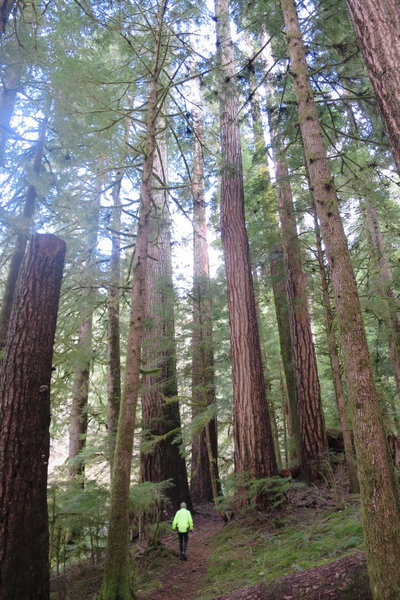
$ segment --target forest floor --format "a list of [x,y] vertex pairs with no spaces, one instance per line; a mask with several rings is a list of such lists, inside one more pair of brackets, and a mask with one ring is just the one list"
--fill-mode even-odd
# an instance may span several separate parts
[[[193,511],[194,531],[189,538],[187,561],[179,561],[177,536],[167,525],[161,539],[162,545],[159,555],[132,549],[138,558],[139,574],[137,581],[138,600],[370,600],[370,596],[359,514],[359,497],[347,494],[343,474],[339,469],[335,481],[315,486],[294,487],[288,491],[285,506],[268,515],[251,512],[226,524],[210,504],[198,507]],[[94,600],[101,581],[101,566],[85,563],[71,570],[68,576],[57,579],[57,593],[52,595],[52,600]]]
[[171,559],[158,574],[158,583],[157,588],[148,593],[139,593],[138,600],[190,600],[195,598],[204,586],[212,553],[210,542],[211,538],[223,527],[224,521],[211,506],[198,506],[193,514],[194,522],[194,532],[190,534],[187,555],[187,561],[180,561],[178,551],[178,539],[175,533],[167,533],[162,542],[171,550]]

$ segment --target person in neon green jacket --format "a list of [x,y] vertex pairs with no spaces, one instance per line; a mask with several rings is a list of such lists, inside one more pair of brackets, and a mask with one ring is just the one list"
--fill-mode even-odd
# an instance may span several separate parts
[[180,506],[180,510],[176,512],[173,522],[172,527],[173,530],[177,530],[179,539],[179,543],[180,557],[181,560],[187,560],[186,553],[188,542],[188,532],[193,530],[193,522],[191,514],[189,510],[187,510],[186,503],[182,502]]

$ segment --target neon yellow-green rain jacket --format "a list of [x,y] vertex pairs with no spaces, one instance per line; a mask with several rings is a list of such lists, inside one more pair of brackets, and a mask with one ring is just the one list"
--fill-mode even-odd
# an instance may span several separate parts
[[193,522],[192,517],[190,511],[184,508],[180,508],[175,515],[172,526],[172,529],[177,529],[180,533],[184,533],[190,530],[193,530]]

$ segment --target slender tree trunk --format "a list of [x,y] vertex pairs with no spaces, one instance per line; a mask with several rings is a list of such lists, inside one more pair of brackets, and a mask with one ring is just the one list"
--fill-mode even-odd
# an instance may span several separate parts
[[134,579],[129,558],[129,491],[136,412],[140,378],[141,356],[141,346],[144,330],[145,306],[145,280],[149,234],[149,222],[152,205],[152,188],[153,162],[156,149],[156,123],[159,106],[158,97],[159,79],[163,58],[163,22],[167,4],[166,0],[161,0],[158,5],[157,25],[155,31],[155,41],[148,102],[145,149],[140,198],[140,207],[138,229],[135,250],[130,321],[128,335],[124,388],[121,402],[114,460],[114,466],[111,489],[111,500],[108,539],[103,583],[98,600],[134,600],[136,596],[134,590]]
[[400,312],[398,304],[398,295],[393,286],[393,276],[383,241],[378,219],[377,212],[374,205],[366,198],[364,202],[366,206],[366,219],[372,251],[376,266],[376,276],[377,290],[385,306],[385,311],[384,315],[388,333],[388,342],[393,372],[396,382],[397,392],[400,397]]
[[7,142],[10,136],[10,123],[14,112],[17,95],[21,85],[21,65],[18,63],[13,63],[5,67],[5,71],[0,89],[0,163],[2,163]]
[[362,49],[368,72],[378,103],[381,114],[388,136],[393,155],[400,172],[400,74],[399,70],[400,60],[399,32],[400,28],[400,6],[397,0],[382,0],[378,2],[371,0],[347,0],[347,4],[354,28]]
[[341,370],[335,332],[335,321],[330,299],[329,291],[328,278],[325,265],[322,244],[317,218],[314,214],[315,229],[317,244],[317,255],[320,273],[323,302],[326,326],[329,357],[331,366],[332,378],[334,387],[340,425],[343,436],[344,449],[349,478],[349,489],[351,493],[359,493],[359,485],[352,440],[351,429],[348,421],[346,401],[345,393],[341,374]]
[[95,291],[95,280],[96,248],[98,236],[99,216],[101,196],[101,180],[100,171],[96,175],[96,190],[92,205],[90,208],[88,244],[87,257],[83,272],[84,279],[83,283],[84,287],[80,300],[81,304],[80,311],[81,322],[79,327],[77,343],[75,349],[75,363],[72,390],[72,400],[70,420],[68,466],[70,479],[77,479],[83,486],[85,467],[84,461],[79,455],[86,445],[86,439],[88,423],[88,405],[90,370],[92,359],[93,316]]
[[[229,22],[229,6],[227,0],[215,0],[215,10],[217,25],[217,41],[221,71],[221,85],[219,93],[220,108],[222,161],[221,190],[221,219],[222,241],[227,278],[229,315],[230,321],[233,383],[235,465],[236,472],[257,479],[276,475],[277,468],[265,390],[251,266],[247,233],[245,225],[243,179],[237,96],[234,80],[233,53]],[[238,504],[245,502],[243,496],[238,499]]]
[[273,62],[270,53],[270,46],[265,42],[262,56],[265,66],[268,103],[268,117],[276,181],[279,219],[281,227],[284,273],[286,283],[291,346],[293,357],[296,409],[292,405],[290,413],[292,420],[296,419],[297,423],[291,426],[298,436],[293,442],[299,441],[301,474],[303,479],[310,482],[319,479],[326,469],[327,453],[327,443],[316,358],[302,264],[293,199],[286,157],[282,149],[283,144],[273,111],[273,107],[275,103],[274,94],[270,80]]
[[[0,316],[0,349],[5,347],[8,324],[10,316],[16,283],[21,265],[23,260],[27,243],[32,225],[37,195],[36,185],[30,184],[28,188],[23,209],[20,230],[17,234],[14,249],[11,258],[6,285],[1,307]],[[39,130],[39,134],[32,165],[34,176],[39,178],[42,165],[48,119],[47,115],[43,120]]]
[[347,385],[352,416],[363,513],[363,525],[369,572],[373,597],[380,600],[400,597],[400,556],[398,549],[400,534],[400,506],[393,465],[389,454],[375,387],[356,284],[339,210],[333,178],[329,168],[320,125],[309,77],[297,14],[293,0],[282,0],[292,73],[299,110],[299,118],[308,171],[327,255],[336,308],[347,380]]
[[[174,294],[172,278],[171,237],[167,197],[167,178],[168,170],[166,145],[164,135],[157,134],[157,152],[153,161],[154,187],[152,194],[153,204],[150,222],[150,232],[148,258],[146,273],[146,329],[143,340],[142,360],[144,371],[156,371],[143,376],[142,409],[143,442],[149,446],[148,450],[142,448],[141,457],[141,480],[157,482],[171,480],[172,485],[164,491],[170,502],[164,508],[164,513],[169,519],[179,507],[182,500],[191,506],[185,460],[179,451],[182,440],[176,369],[176,350],[174,334]],[[165,125],[160,118],[159,125]]]
[[[214,359],[212,325],[212,301],[211,297],[207,235],[205,188],[204,179],[203,140],[202,115],[200,108],[200,82],[197,77],[193,81],[194,156],[192,185],[193,201],[193,308],[192,361],[192,395],[193,417],[212,407],[216,410],[216,401],[214,377]],[[213,415],[200,433],[192,439],[191,492],[193,502],[198,504],[215,499],[221,492],[219,481],[218,464],[217,418]]]
[[108,399],[108,430],[110,471],[111,477],[113,468],[115,445],[121,396],[121,368],[120,345],[120,305],[119,301],[120,295],[120,242],[121,220],[120,192],[123,170],[119,170],[116,175],[116,179],[112,189],[113,209],[111,227],[112,250],[110,260],[110,282],[108,288],[108,301],[107,305],[108,315],[108,360],[107,377]]
[[0,0],[0,37],[5,33],[6,26],[11,13],[16,3],[15,0]]
[[48,554],[49,548],[47,500],[47,466],[49,455],[50,393],[53,346],[65,250],[65,243],[51,234],[37,235],[33,237],[21,269],[10,320],[9,335],[5,351],[0,390],[0,600],[48,600],[50,595]]
[[274,303],[277,320],[281,356],[285,378],[288,397],[288,417],[290,441],[289,453],[291,466],[300,464],[301,451],[300,450],[300,436],[299,421],[297,415],[297,408],[294,364],[289,319],[289,312],[287,292],[284,270],[283,250],[280,244],[274,247],[271,252],[270,265],[271,279],[274,299]]
[[278,205],[282,234],[286,285],[289,302],[289,322],[291,335],[294,364],[297,406],[297,416],[299,424],[301,459],[300,467],[302,478],[309,482],[317,480],[326,471],[327,451],[327,441],[321,402],[320,389],[314,344],[312,338],[311,323],[308,307],[308,301],[305,288],[304,274],[301,262],[301,254],[294,211],[294,207],[286,160],[275,152]]

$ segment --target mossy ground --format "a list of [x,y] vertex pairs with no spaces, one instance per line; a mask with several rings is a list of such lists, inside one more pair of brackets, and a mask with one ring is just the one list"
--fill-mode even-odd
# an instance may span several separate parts
[[207,583],[198,599],[205,600],[213,596],[271,580],[298,571],[304,571],[313,567],[332,561],[363,547],[363,539],[358,506],[341,506],[316,513],[311,510],[307,513],[303,513],[300,521],[295,517],[278,528],[271,528],[265,523],[247,519],[229,524],[212,540],[213,551],[208,570]]

